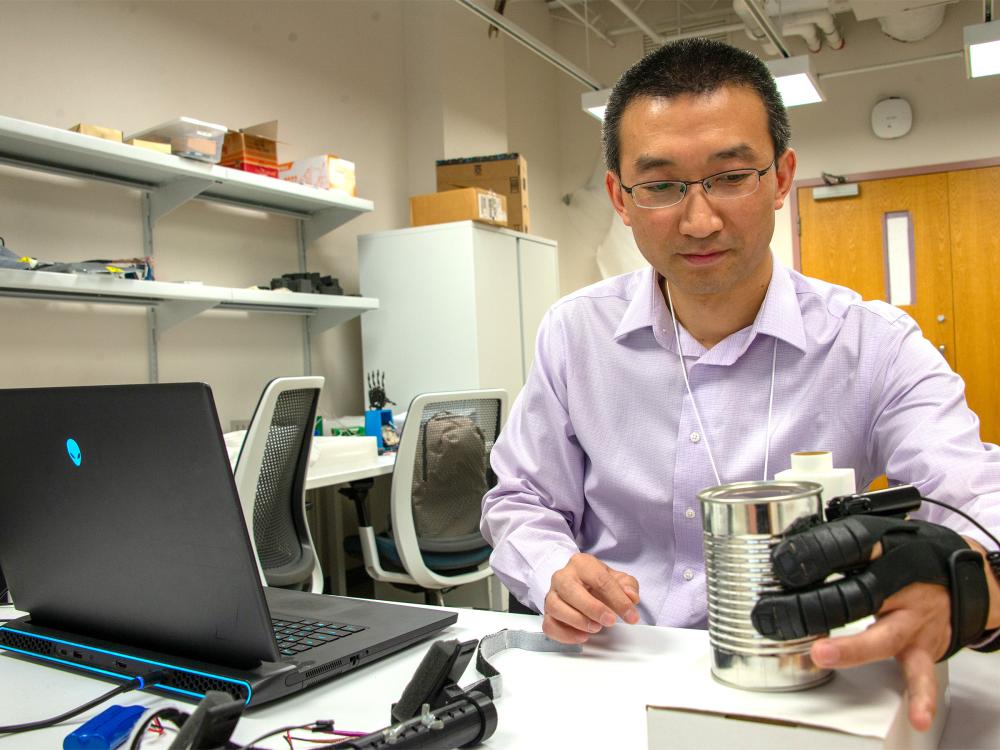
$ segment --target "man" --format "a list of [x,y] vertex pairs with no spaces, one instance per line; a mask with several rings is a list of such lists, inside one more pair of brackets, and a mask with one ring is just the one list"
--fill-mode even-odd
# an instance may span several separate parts
[[[769,249],[775,213],[790,192],[796,164],[784,108],[767,68],[751,54],[708,39],[672,43],[650,54],[623,74],[609,98],[603,133],[609,197],[651,268],[596,283],[557,302],[540,326],[533,369],[491,457],[499,483],[484,497],[483,533],[494,548],[491,565],[515,597],[544,615],[544,632],[559,641],[580,642],[618,620],[684,627],[705,627],[707,604],[698,491],[733,481],[760,480],[786,468],[794,450],[830,449],[838,465],[854,467],[862,487],[885,472],[893,482],[914,483],[924,494],[958,505],[992,529],[1000,528],[1000,451],[979,441],[978,420],[965,404],[963,384],[906,314],[881,302],[863,302],[852,291],[804,277],[775,263]],[[911,719],[920,729],[929,726],[934,704],[933,662],[944,654],[950,631],[948,594],[944,587],[916,584],[885,601],[878,624],[859,636],[817,642],[812,655],[821,665],[841,667],[896,655],[911,687]],[[955,516],[935,506],[921,515],[977,536]]]

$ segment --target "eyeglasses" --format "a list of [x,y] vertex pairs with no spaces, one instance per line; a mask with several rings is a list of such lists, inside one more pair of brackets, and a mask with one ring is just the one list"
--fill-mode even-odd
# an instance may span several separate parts
[[701,184],[707,195],[724,199],[744,197],[755,192],[760,184],[761,177],[775,165],[773,161],[763,169],[748,168],[724,171],[699,180],[688,181],[682,180],[661,180],[641,183],[630,186],[621,185],[622,189],[629,194],[637,207],[651,209],[671,207],[680,203],[688,193],[690,186]]

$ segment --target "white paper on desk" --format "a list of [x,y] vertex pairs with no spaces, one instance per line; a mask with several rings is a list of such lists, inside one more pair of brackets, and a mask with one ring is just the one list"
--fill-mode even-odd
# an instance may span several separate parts
[[[898,719],[905,685],[899,666],[893,661],[885,661],[836,672],[833,679],[824,685],[806,690],[792,692],[770,693],[736,689],[720,684],[710,674],[711,657],[706,639],[704,648],[690,650],[686,656],[673,656],[670,666],[685,677],[682,681],[665,680],[648,704],[660,708],[675,708],[816,726],[840,732],[882,739],[887,737]],[[947,665],[943,663],[938,666],[938,677],[942,692],[947,682]]]

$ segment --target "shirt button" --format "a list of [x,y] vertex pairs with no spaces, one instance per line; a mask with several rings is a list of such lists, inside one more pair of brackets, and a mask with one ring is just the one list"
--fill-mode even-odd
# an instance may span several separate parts
[[689,509],[686,509],[684,514],[687,519],[694,519],[696,515],[695,510],[691,508],[687,508]]
[[697,431],[690,433],[690,441],[693,443],[698,443],[701,439],[701,435]]
[[683,572],[683,578],[688,581],[692,580],[694,577],[694,571],[690,569],[685,569]]

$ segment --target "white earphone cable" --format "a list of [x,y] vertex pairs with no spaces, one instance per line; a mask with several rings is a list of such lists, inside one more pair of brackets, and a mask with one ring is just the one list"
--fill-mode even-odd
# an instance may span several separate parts
[[[714,476],[718,485],[723,484],[710,445],[709,437],[705,428],[691,388],[681,346],[679,334],[679,328],[672,301],[669,283],[664,281],[674,331],[678,357],[681,367],[686,389],[689,396],[699,429],[707,451]],[[763,467],[763,480],[767,482],[768,474],[768,461],[770,446],[771,428],[776,368],[777,338],[775,338],[772,354],[772,369],[770,382],[767,423],[766,428]]]

